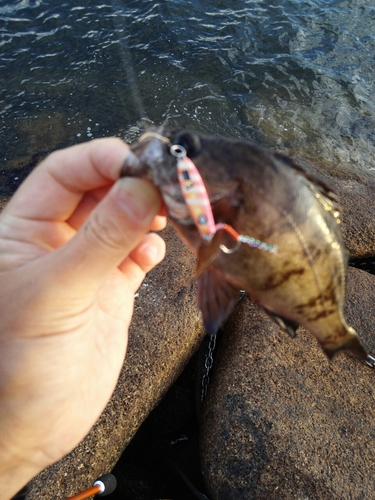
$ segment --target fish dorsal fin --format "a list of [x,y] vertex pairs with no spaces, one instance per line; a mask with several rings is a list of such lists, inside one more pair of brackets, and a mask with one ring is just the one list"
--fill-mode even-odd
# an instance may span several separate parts
[[239,298],[239,290],[228,283],[220,272],[211,266],[200,277],[198,283],[198,305],[201,311],[206,331],[210,334],[215,334],[225,320],[233,310]]
[[324,184],[318,182],[314,179],[312,180],[307,177],[311,191],[312,191],[319,202],[326,211],[330,213],[335,217],[339,223],[340,219],[339,216],[340,214],[340,209],[338,197],[331,191],[328,188],[326,189]]
[[334,216],[337,220],[340,212],[339,198],[325,183],[318,179],[313,175],[309,174],[306,170],[297,164],[290,158],[280,153],[275,153],[275,157],[282,161],[301,175],[307,180],[309,187],[323,207],[327,212],[331,212]]

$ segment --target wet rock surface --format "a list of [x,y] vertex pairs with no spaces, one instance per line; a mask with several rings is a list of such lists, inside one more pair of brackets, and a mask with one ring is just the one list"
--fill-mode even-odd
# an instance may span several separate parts
[[[212,500],[251,499],[258,500],[287,499],[353,499],[372,498],[374,494],[375,460],[375,408],[374,371],[353,358],[341,353],[330,363],[311,334],[300,329],[296,339],[291,339],[284,333],[248,299],[244,299],[228,321],[215,362],[215,369],[204,408],[201,438],[203,471]],[[371,350],[375,352],[375,343],[373,313],[375,305],[375,277],[357,269],[350,269],[345,313],[348,321],[359,333]]]

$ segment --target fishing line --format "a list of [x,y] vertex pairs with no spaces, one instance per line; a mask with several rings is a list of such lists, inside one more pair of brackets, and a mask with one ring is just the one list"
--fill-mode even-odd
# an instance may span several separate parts
[[136,75],[130,49],[129,48],[125,40],[125,31],[123,26],[118,19],[118,14],[122,13],[123,7],[120,3],[115,0],[111,0],[111,4],[114,15],[114,23],[120,46],[120,57],[122,61],[122,65],[126,74],[126,79],[129,85],[130,91],[141,123],[147,120],[142,100],[139,92]]
[[170,143],[171,142],[170,139],[154,132],[148,131],[141,135],[138,140],[140,142],[147,138],[148,137],[153,137],[158,139],[166,143]]

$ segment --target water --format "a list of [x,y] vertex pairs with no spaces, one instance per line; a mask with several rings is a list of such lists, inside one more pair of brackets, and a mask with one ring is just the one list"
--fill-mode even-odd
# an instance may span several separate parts
[[[99,137],[117,135],[131,142],[140,134],[141,118],[150,123],[185,126],[208,133],[244,138],[326,164],[328,168],[339,168],[361,175],[374,175],[375,160],[375,7],[365,0],[289,0],[277,3],[266,0],[247,0],[227,2],[216,0],[113,1],[85,0],[78,6],[55,0],[0,1],[0,167],[2,171],[26,161],[38,153]],[[132,89],[132,80],[142,101],[144,112]]]

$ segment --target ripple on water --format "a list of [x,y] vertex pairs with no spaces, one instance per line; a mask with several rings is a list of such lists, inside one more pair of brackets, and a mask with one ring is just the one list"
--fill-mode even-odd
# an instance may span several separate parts
[[[53,0],[23,1],[0,5],[0,73],[0,130],[3,142],[0,158],[10,158],[33,153],[38,149],[55,148],[91,138],[113,134],[134,138],[140,107],[130,88],[129,67],[133,69],[147,119],[152,122],[187,126],[210,133],[249,138],[263,144],[306,156],[314,160],[337,163],[354,171],[372,171],[375,157],[374,129],[375,103],[373,84],[375,77],[375,8],[358,0],[288,0],[279,4],[266,0],[225,2],[221,0],[179,0],[167,2],[143,0],[106,3],[90,0],[79,6]],[[88,119],[101,125],[92,128]]]

